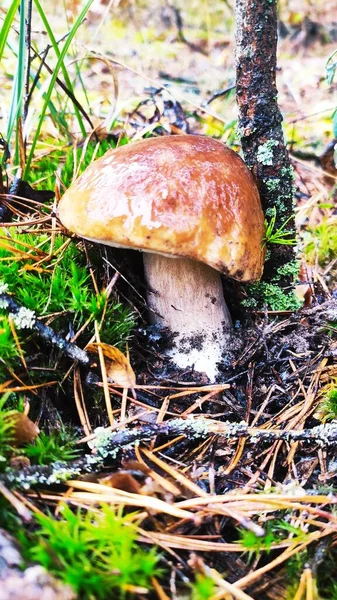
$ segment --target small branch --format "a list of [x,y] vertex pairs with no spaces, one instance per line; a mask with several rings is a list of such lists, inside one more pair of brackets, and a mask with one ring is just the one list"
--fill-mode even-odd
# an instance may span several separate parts
[[13,470],[0,475],[0,482],[9,487],[26,488],[42,485],[62,484],[65,480],[77,477],[84,473],[95,472],[104,467],[113,463],[124,448],[137,445],[141,442],[150,441],[156,436],[173,437],[183,435],[189,440],[194,441],[212,436],[230,440],[237,440],[245,437],[248,443],[254,444],[271,443],[278,441],[285,441],[289,443],[299,441],[318,444],[323,447],[337,445],[337,421],[315,427],[311,429],[297,430],[268,430],[251,427],[244,423],[224,423],[202,417],[190,417],[186,419],[178,418],[159,424],[148,424],[133,428],[119,431],[102,430],[90,441],[90,445],[93,449],[93,454],[88,454],[70,463],[63,463],[59,462],[46,466],[33,466],[17,471]]
[[[0,223],[10,222],[12,217],[12,211],[6,202],[0,201]],[[19,187],[22,180],[21,179],[22,171],[19,169],[13,180],[8,192],[8,196],[15,196],[19,195]]]
[[[90,359],[87,353],[76,345],[66,340],[51,328],[43,323],[36,317],[34,312],[20,305],[6,292],[1,293],[2,289],[0,292],[0,308],[5,310],[13,316],[15,324],[19,329],[31,329],[37,332],[40,337],[53,346],[58,348],[65,355],[83,365],[87,367],[90,363]],[[5,288],[4,283],[0,287]]]

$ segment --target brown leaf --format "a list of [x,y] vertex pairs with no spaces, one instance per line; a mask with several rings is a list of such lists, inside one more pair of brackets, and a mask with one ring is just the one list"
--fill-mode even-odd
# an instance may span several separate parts
[[38,435],[40,431],[37,425],[32,421],[31,421],[27,415],[21,412],[17,411],[11,411],[8,418],[12,421],[14,425],[13,438],[13,442],[15,445],[19,445],[28,443],[34,440]]
[[137,494],[141,494],[141,486],[133,476],[129,473],[121,473],[117,472],[104,477],[99,479],[99,481],[101,484],[128,492]]
[[20,455],[21,456],[15,456],[10,459],[9,463],[11,468],[16,471],[19,471],[25,468],[28,468],[31,464],[31,463],[28,457]]
[[128,357],[123,354],[118,348],[105,343],[92,343],[87,346],[86,350],[90,352],[98,353],[98,346],[101,347],[105,358],[107,374],[108,378],[111,379],[118,384],[124,387],[133,389],[136,384],[136,376],[130,364]]

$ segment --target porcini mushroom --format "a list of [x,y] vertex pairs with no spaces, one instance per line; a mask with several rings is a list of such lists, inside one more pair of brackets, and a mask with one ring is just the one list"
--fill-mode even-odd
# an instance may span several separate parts
[[148,288],[148,303],[151,310],[151,321],[167,327],[175,334],[170,355],[178,367],[194,367],[197,371],[206,373],[212,381],[216,375],[218,362],[224,357],[231,320],[223,295],[220,272],[241,282],[257,281],[262,275],[264,255],[262,240],[264,233],[264,219],[258,191],[252,175],[238,155],[218,141],[198,135],[181,135],[153,138],[132,143],[107,152],[103,157],[92,163],[64,194],[59,205],[59,218],[65,227],[83,238],[108,245],[143,250],[145,272]]

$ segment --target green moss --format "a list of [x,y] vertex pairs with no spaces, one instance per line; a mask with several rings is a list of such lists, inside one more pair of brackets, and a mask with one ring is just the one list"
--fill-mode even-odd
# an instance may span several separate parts
[[331,384],[325,389],[320,391],[323,399],[321,404],[319,406],[319,412],[323,421],[329,421],[337,419],[337,382],[335,381],[331,386]]
[[39,465],[47,465],[59,461],[63,461],[74,460],[79,454],[79,449],[75,446],[76,438],[73,432],[67,429],[63,428],[59,431],[55,431],[48,434],[41,432],[39,436],[31,443],[26,446],[23,450],[23,454],[29,458],[31,463]]
[[[106,299],[103,291],[98,294],[94,291],[86,262],[85,256],[78,245],[71,243],[62,250],[66,238],[60,235],[56,236],[53,245],[50,236],[43,234],[22,234],[11,227],[10,234],[0,231],[0,274],[0,280],[6,281],[8,288],[8,292],[13,294],[17,302],[38,315],[63,311],[71,317],[73,324],[80,326],[90,317],[99,318],[105,307]],[[119,320],[127,327],[118,328],[118,339],[110,340],[114,344],[129,335],[133,322],[131,311],[122,307],[120,303],[110,303],[108,307],[107,318],[105,322],[105,332],[108,338],[113,333]],[[37,253],[37,248],[47,256],[51,250],[53,256],[35,268]],[[0,341],[6,344],[9,336],[9,332],[4,315],[0,324],[3,330]],[[31,258],[27,256],[27,252],[31,254]]]
[[272,283],[263,282],[259,282],[248,285],[248,292],[250,297],[242,301],[242,305],[248,308],[261,309],[266,306],[268,310],[275,311],[284,311],[288,310],[295,311],[301,307],[302,303],[298,300],[293,291],[285,292],[278,286]]
[[240,542],[246,550],[250,558],[256,557],[260,556],[263,551],[268,553],[273,545],[278,543],[286,539],[291,535],[293,543],[306,541],[308,534],[300,526],[296,527],[292,525],[283,519],[278,519],[274,518],[266,523],[263,528],[262,535],[259,535],[254,531],[250,529],[239,529]]
[[151,588],[151,577],[160,574],[157,565],[159,557],[155,548],[143,549],[137,543],[137,528],[135,524],[135,515],[129,513],[123,516],[121,511],[117,512],[111,506],[104,506],[99,510],[85,512],[80,510],[74,513],[66,505],[62,505],[59,519],[49,516],[37,515],[38,530],[29,535],[20,535],[24,558],[30,562],[36,561],[73,588],[81,600],[114,598],[118,600],[134,597],[132,593],[132,587],[145,588],[144,593]]
[[12,444],[14,436],[14,426],[15,422],[13,419],[14,411],[8,408],[7,402],[9,397],[8,393],[1,396],[0,399],[0,472],[4,470],[7,465],[7,461],[9,456],[12,451]]
[[209,577],[199,574],[197,573],[195,583],[191,585],[191,593],[190,600],[208,600],[216,594],[216,587],[214,581]]
[[10,365],[14,364],[16,358],[19,354],[18,348],[14,341],[12,332],[9,324],[8,317],[0,314],[0,355],[3,361],[5,361]]
[[273,279],[273,281],[277,281],[280,277],[285,276],[291,276],[293,281],[297,280],[299,274],[300,264],[300,260],[296,259],[278,268],[276,276]]
[[[25,340],[31,331],[22,329],[23,325],[28,326],[34,313],[38,318],[43,315],[57,313],[51,325],[61,333],[69,331],[69,323],[75,331],[86,322],[101,318],[104,312],[104,327],[102,331],[102,341],[122,347],[130,336],[135,320],[132,310],[111,297],[108,302],[104,291],[96,292],[89,274],[86,259],[80,244],[71,243],[65,244],[66,238],[60,235],[56,236],[53,242],[49,235],[36,233],[22,234],[13,227],[8,231],[0,230],[0,281],[6,281],[6,291],[12,294],[17,302],[22,306],[20,323],[15,317],[16,330],[23,352],[25,352]],[[0,308],[0,354],[4,362],[0,364],[0,381],[9,377],[6,366],[13,367],[18,359],[19,353],[6,312]],[[84,332],[79,341],[80,345],[86,343],[93,333],[92,323]],[[39,265],[35,264],[41,259],[45,259]]]

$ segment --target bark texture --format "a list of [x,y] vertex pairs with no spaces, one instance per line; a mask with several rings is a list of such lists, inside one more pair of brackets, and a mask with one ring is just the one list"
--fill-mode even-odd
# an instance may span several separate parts
[[[277,0],[236,0],[236,79],[237,99],[239,110],[239,129],[245,161],[256,177],[266,218],[269,220],[276,208],[276,228],[282,225],[293,213],[293,202],[294,190],[293,172],[282,132],[282,117],[277,101],[276,75],[277,27]],[[271,244],[270,249],[270,256],[266,263],[264,279],[269,280],[277,275],[277,269],[293,260],[295,250],[290,246]],[[294,225],[292,219],[289,224],[289,229],[293,229]],[[289,284],[288,280],[283,278],[283,284]]]

